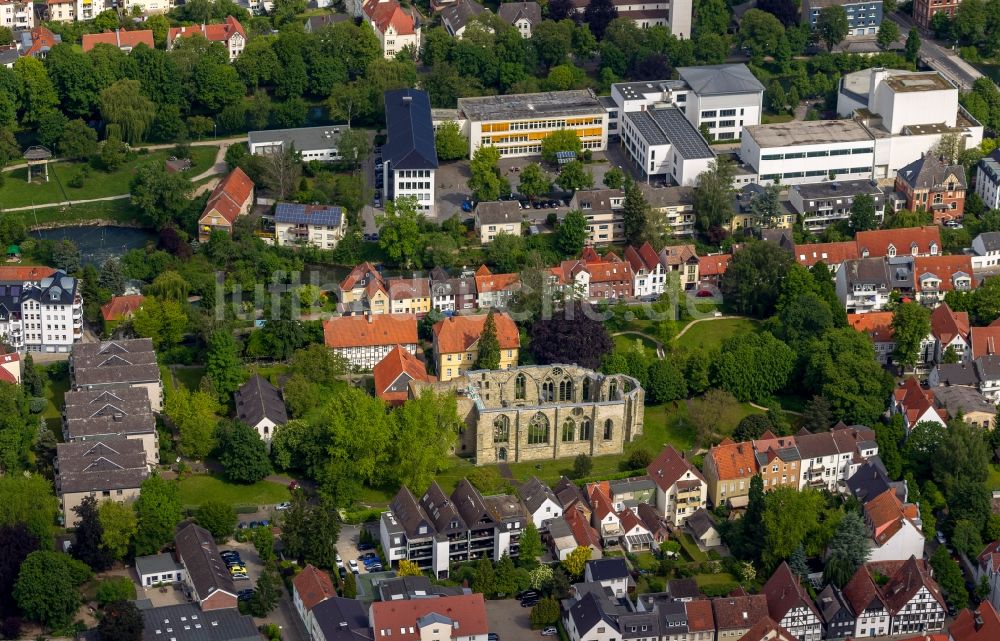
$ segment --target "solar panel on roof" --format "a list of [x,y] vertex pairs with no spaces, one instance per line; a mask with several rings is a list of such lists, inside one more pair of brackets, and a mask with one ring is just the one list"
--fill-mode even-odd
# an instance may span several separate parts
[[338,207],[323,207],[309,206],[292,203],[280,203],[276,206],[275,215],[275,221],[285,223],[336,226],[341,224],[342,210]]

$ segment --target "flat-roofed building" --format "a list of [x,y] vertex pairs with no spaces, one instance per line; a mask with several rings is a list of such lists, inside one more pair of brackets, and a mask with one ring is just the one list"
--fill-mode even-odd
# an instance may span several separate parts
[[815,29],[820,14],[823,9],[829,7],[839,7],[843,8],[847,17],[849,29],[848,36],[876,35],[883,18],[883,4],[881,0],[805,0],[802,7],[802,22],[808,24],[811,29]]
[[625,114],[622,124],[621,135],[622,142],[636,166],[640,167],[647,179],[662,176],[665,181],[682,186],[694,186],[699,175],[706,170],[716,156],[700,133],[677,107],[655,108]]
[[824,121],[799,121],[746,127],[741,142],[740,157],[758,173],[761,184],[768,185],[779,181],[784,185],[791,185],[836,180],[868,179],[872,178],[875,155],[875,142],[871,133],[855,120],[828,120]]
[[250,153],[256,155],[282,152],[293,146],[296,152],[300,154],[303,161],[317,160],[322,161],[337,161],[341,158],[338,146],[340,135],[349,129],[348,125],[342,124],[330,126],[254,131],[248,133],[248,144]]
[[606,150],[608,133],[606,109],[591,90],[571,90],[539,93],[489,96],[458,99],[459,117],[464,124],[463,133],[470,141],[470,157],[480,146],[492,146],[498,149],[502,157],[516,157],[540,155],[542,141],[553,132],[563,129],[573,131],[580,139],[583,149],[598,151]]

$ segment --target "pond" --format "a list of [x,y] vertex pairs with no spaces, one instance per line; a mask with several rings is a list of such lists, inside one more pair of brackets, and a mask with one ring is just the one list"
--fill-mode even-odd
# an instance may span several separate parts
[[80,250],[82,262],[100,266],[109,258],[119,258],[132,249],[144,247],[147,242],[156,238],[155,232],[145,229],[110,226],[70,226],[57,228],[31,231],[30,236],[35,238],[56,241],[66,239],[73,241]]

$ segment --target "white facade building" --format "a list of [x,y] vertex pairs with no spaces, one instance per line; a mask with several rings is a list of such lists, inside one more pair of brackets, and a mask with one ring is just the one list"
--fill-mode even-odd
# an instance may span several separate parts
[[272,153],[279,153],[293,146],[301,156],[302,160],[335,161],[341,158],[338,146],[340,135],[349,128],[346,124],[333,126],[254,131],[248,133],[248,142],[249,152],[254,155],[260,155]]
[[783,186],[831,180],[871,179],[875,157],[875,142],[869,132],[859,123],[852,120],[835,120],[830,121],[795,121],[777,124],[745,127],[741,143],[740,158],[753,168],[760,178],[760,184],[770,185],[779,180]]
[[131,14],[133,7],[139,7],[140,11],[145,15],[161,14],[170,11],[174,6],[173,0],[124,0],[123,6],[127,13]]
[[419,210],[429,213],[434,210],[435,190],[435,178],[438,162],[434,139],[434,132],[428,94],[424,91],[413,89],[403,89],[385,92],[387,141],[382,150],[384,162],[382,169],[386,190],[385,199],[396,199],[404,197],[416,198]]
[[697,129],[687,120],[679,109],[671,106],[659,109],[655,108],[624,114],[621,130],[621,141],[634,163],[640,167],[648,179],[662,176],[665,180],[681,186],[694,186],[699,175],[707,169],[716,156]]
[[78,290],[78,281],[62,272],[48,268],[30,268],[0,268],[0,334],[9,345],[17,351],[58,352],[69,352],[74,342],[82,339],[82,299]]
[[5,26],[15,31],[32,29],[35,25],[34,5],[30,2],[14,0],[0,0],[0,26]]
[[972,242],[972,248],[973,252],[971,258],[974,271],[987,270],[994,270],[1000,266],[1000,232],[984,232],[975,237]]
[[[620,18],[631,20],[639,29],[646,29],[656,26],[663,26],[668,28],[673,35],[680,39],[687,39],[691,37],[692,31],[692,18],[693,4],[691,0],[611,0]],[[572,0],[573,7],[576,12],[581,14],[585,12],[590,0]]]
[[980,160],[977,166],[975,192],[980,198],[987,209],[1000,209],[1000,152],[995,151],[990,155]]

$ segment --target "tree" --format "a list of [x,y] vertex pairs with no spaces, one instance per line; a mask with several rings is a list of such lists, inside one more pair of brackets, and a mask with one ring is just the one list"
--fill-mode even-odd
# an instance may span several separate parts
[[188,317],[180,303],[170,300],[162,300],[152,296],[147,296],[143,302],[143,306],[134,313],[132,324],[134,330],[138,336],[152,338],[154,346],[157,350],[167,349],[178,344],[186,333],[189,323]]
[[584,546],[579,546],[570,553],[561,563],[561,567],[571,578],[578,578],[583,576],[586,564],[590,560],[591,554],[591,548]]
[[556,154],[560,152],[574,152],[578,157],[582,151],[582,144],[578,136],[575,131],[566,129],[560,129],[551,133],[542,140],[541,145],[541,154],[544,162],[554,165],[558,163]]
[[815,490],[804,490],[800,492],[796,488],[784,486],[771,489],[765,496],[765,509],[763,518],[764,542],[761,551],[761,558],[764,568],[771,572],[783,559],[789,558],[800,544],[807,546],[807,550],[818,548],[819,553],[828,542],[818,535],[821,522],[825,511],[823,494]]
[[59,98],[55,88],[41,60],[30,56],[22,56],[15,61],[13,68],[16,85],[19,89],[19,96],[23,114],[22,121],[24,125],[37,126],[45,114],[59,106]]
[[103,607],[116,601],[129,600],[134,600],[136,597],[136,588],[131,578],[125,576],[123,577],[114,577],[101,580],[98,584],[95,595],[99,606]]
[[618,13],[617,9],[611,0],[595,0],[587,5],[584,14],[584,21],[589,27],[594,37],[599,41],[603,39],[605,32],[609,25],[613,21],[618,17]]
[[558,622],[561,610],[558,601],[550,597],[546,597],[538,602],[532,609],[530,615],[531,624],[533,628],[538,629],[550,626]]
[[802,418],[802,427],[811,432],[827,431],[834,422],[834,417],[828,400],[821,395],[814,395],[806,404],[803,409]]
[[234,532],[238,519],[234,508],[228,503],[216,500],[211,500],[202,504],[198,509],[195,516],[196,522],[202,527],[209,531],[217,541],[224,541]]
[[164,406],[164,411],[177,427],[178,435],[178,450],[182,455],[199,460],[205,459],[215,446],[215,431],[218,420],[219,405],[215,394],[199,390],[192,392],[182,385],[176,387],[172,393],[168,393]]
[[478,342],[478,348],[477,359],[474,365],[474,369],[487,369],[491,370],[498,369],[500,365],[500,345],[497,336],[496,322],[492,308],[488,313],[484,323],[483,329]]
[[779,114],[784,113],[788,104],[788,100],[783,87],[777,80],[773,80],[768,86],[766,91],[768,108],[772,113]]
[[767,332],[758,334],[752,333],[739,334],[724,340],[721,354],[717,358],[714,377],[717,385],[733,394],[740,401],[762,401],[784,387],[788,382],[795,364],[795,355],[791,348]]
[[693,194],[694,198],[693,206],[695,211],[699,213],[698,223],[703,231],[724,227],[730,224],[734,213],[733,208],[734,196],[733,181],[735,170],[732,163],[718,158],[712,160],[709,164],[708,169],[698,176]]
[[470,166],[470,178],[468,182],[468,186],[475,200],[480,201],[494,201],[498,199],[504,188],[504,182],[501,177],[498,165],[500,154],[499,150],[491,146],[482,146],[474,151]]
[[564,308],[554,313],[551,318],[541,318],[532,325],[530,333],[530,348],[537,361],[542,364],[561,363],[573,363],[589,369],[597,369],[605,355],[611,352],[613,345],[604,324],[579,303],[566,303]]
[[602,183],[609,189],[620,189],[624,186],[626,177],[623,171],[616,167],[611,167],[604,175]]
[[629,181],[625,187],[625,195],[622,212],[625,238],[627,244],[638,246],[647,230],[647,224],[649,217],[649,205],[639,186],[635,182]]
[[487,597],[496,594],[495,581],[495,572],[491,561],[485,557],[481,557],[474,565],[470,586],[473,592],[480,593]]
[[125,286],[125,276],[119,260],[114,258],[110,258],[101,265],[98,283],[101,289],[106,290],[115,296],[120,295],[124,292]]
[[93,496],[87,496],[73,510],[77,516],[76,533],[75,540],[70,549],[70,554],[87,565],[95,571],[99,572],[109,568],[113,560],[102,544],[103,529],[99,519],[98,505]]
[[888,50],[900,37],[900,32],[897,24],[892,20],[883,20],[878,30],[876,40],[879,46],[883,50]]
[[0,615],[8,616],[17,613],[17,606],[13,596],[13,592],[19,569],[29,554],[39,549],[40,541],[23,523],[3,525],[0,529]]
[[788,564],[793,573],[801,580],[805,580],[809,573],[808,563],[804,548],[800,543],[795,549],[788,560]]
[[104,609],[97,628],[101,641],[140,641],[143,636],[144,625],[142,616],[135,604],[127,599],[109,603]]
[[315,504],[308,503],[308,498],[301,490],[293,493],[291,509],[285,511],[282,521],[282,540],[285,545],[285,555],[306,562],[312,563],[318,567],[330,569],[335,567],[336,544],[340,530],[340,522],[337,510],[325,499]]
[[416,562],[405,559],[400,559],[397,569],[397,576],[403,577],[408,576],[421,576],[423,573]]
[[513,561],[507,552],[504,552],[496,564],[495,570],[494,589],[499,597],[512,596],[518,591],[518,573]]
[[389,201],[386,205],[385,214],[377,217],[380,235],[379,242],[380,246],[391,260],[408,265],[412,262],[412,257],[417,254],[420,238],[420,224],[421,216],[418,212],[418,203],[416,197],[408,196]]
[[762,242],[751,242],[743,249],[735,254],[724,275],[721,284],[721,290],[727,301],[739,312],[758,317],[768,317],[773,313],[783,279],[792,263],[792,256],[785,250],[772,243]]
[[584,453],[581,453],[575,457],[573,467],[573,478],[578,479],[587,477],[591,472],[593,468],[593,463],[591,457]]
[[951,543],[956,551],[969,557],[973,558],[983,550],[983,543],[980,534],[980,530],[970,521],[966,519],[960,519],[955,523],[951,539]]
[[143,141],[155,118],[156,106],[142,91],[139,81],[130,79],[122,79],[101,91],[98,101],[102,118],[107,124],[117,126],[124,141],[134,146]]
[[107,139],[101,143],[99,156],[101,166],[108,171],[115,171],[123,165],[127,157],[128,150],[126,145],[114,131],[108,133]]
[[261,164],[261,179],[265,186],[272,191],[278,199],[286,199],[293,193],[298,184],[302,170],[301,158],[298,152],[294,149],[294,145],[290,145],[288,149],[284,150],[280,153],[272,153],[264,155]]
[[833,48],[846,38],[850,30],[846,10],[842,7],[837,5],[822,8],[816,21],[815,28],[819,38],[826,44],[828,51],[832,52]]
[[784,28],[780,21],[773,15],[759,9],[751,9],[745,13],[740,22],[739,37],[740,46],[749,50],[752,61],[758,63],[767,55],[774,53],[784,34]]
[[661,404],[686,398],[688,394],[687,383],[683,373],[676,362],[670,359],[657,359],[648,368],[648,379],[646,387],[647,399],[650,404]]
[[690,420],[694,427],[696,443],[700,446],[713,438],[723,416],[732,411],[737,405],[737,401],[728,391],[713,388],[708,390],[703,396],[690,402],[691,411]]
[[80,256],[80,251],[74,242],[68,239],[59,240],[53,247],[52,254],[52,260],[56,267],[68,273],[75,273],[79,271],[81,263]]
[[898,362],[904,366],[914,367],[920,359],[920,350],[931,330],[929,310],[918,303],[910,302],[898,305],[894,311],[891,326],[893,330],[896,347],[894,354]]
[[832,582],[839,587],[843,587],[850,579],[861,565],[867,561],[870,551],[868,545],[869,537],[867,528],[860,514],[854,511],[849,511],[842,518],[830,542],[827,561],[824,571],[824,578]]
[[556,229],[556,246],[563,255],[570,257],[578,255],[582,250],[588,236],[588,223],[584,214],[578,210],[568,212]]
[[275,608],[281,595],[281,579],[272,565],[268,565],[258,578],[254,591],[249,603],[249,610],[252,615],[258,617],[265,617]]
[[918,58],[921,45],[921,41],[918,33],[916,27],[911,27],[908,33],[904,51],[904,57],[910,62],[915,64]]
[[465,426],[458,414],[456,396],[452,393],[438,393],[427,389],[394,411],[393,460],[397,462],[394,469],[396,478],[403,484],[412,487],[422,487],[430,484],[437,473],[449,465],[449,453],[453,450],[457,435]]
[[581,189],[588,189],[593,187],[593,175],[585,169],[583,163],[577,160],[575,160],[563,165],[556,180],[556,184],[566,191],[574,192]]
[[530,163],[521,169],[518,191],[533,201],[537,196],[546,194],[551,191],[551,182],[538,163]]
[[228,401],[229,397],[237,390],[242,382],[244,372],[241,361],[238,355],[239,349],[236,340],[231,332],[221,329],[215,331],[210,338],[206,363],[206,375],[211,379],[223,402]]
[[122,560],[127,557],[138,530],[138,523],[135,512],[132,506],[108,500],[101,503],[98,509],[98,513],[102,530],[102,546],[114,560]]
[[74,160],[85,160],[93,156],[97,150],[97,133],[82,120],[77,119],[68,121],[62,131],[57,146],[59,153],[66,158]]
[[130,184],[131,201],[140,211],[148,223],[159,228],[178,221],[189,205],[189,198],[193,188],[191,182],[181,174],[169,172],[163,163],[148,163],[138,168]]
[[338,151],[342,158],[353,167],[357,168],[363,160],[367,158],[371,151],[371,145],[368,132],[360,129],[349,129],[342,133],[338,143]]
[[174,528],[182,520],[182,508],[176,484],[154,475],[143,481],[140,490],[140,495],[135,504],[138,526],[138,530],[135,539],[135,550],[138,555],[155,554],[173,538]]
[[266,444],[261,439],[256,430],[238,421],[230,428],[222,431],[222,436],[219,443],[219,460],[222,465],[228,479],[235,483],[252,484],[262,480],[272,472]]
[[[850,223],[851,229],[855,232],[874,230],[879,226],[879,218],[877,214],[875,201],[869,194],[860,194],[854,198],[851,209]],[[889,24],[896,24],[891,21],[885,21]]]
[[743,418],[737,426],[732,435],[733,440],[737,442],[742,442],[760,439],[764,433],[772,429],[773,425],[768,414],[752,414]]
[[80,604],[80,595],[76,589],[90,577],[90,569],[83,563],[65,554],[46,550],[41,550],[30,553],[20,567],[13,594],[21,611],[30,619],[52,628],[57,628],[70,623]]
[[529,521],[522,531],[519,543],[519,563],[523,566],[532,567],[537,564],[537,558],[543,553],[543,549],[540,535],[534,523]]
[[344,578],[343,596],[346,598],[352,599],[356,598],[357,592],[355,575],[349,571],[345,579]]
[[967,608],[969,595],[965,586],[964,575],[956,560],[952,559],[946,546],[942,545],[937,547],[930,560],[934,573],[935,578],[944,593],[945,598],[949,605],[956,609]]
[[439,160],[447,161],[459,159],[465,157],[468,153],[468,140],[462,135],[457,123],[450,121],[442,124],[435,132],[435,147]]

